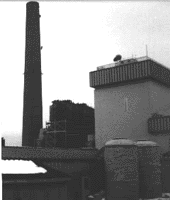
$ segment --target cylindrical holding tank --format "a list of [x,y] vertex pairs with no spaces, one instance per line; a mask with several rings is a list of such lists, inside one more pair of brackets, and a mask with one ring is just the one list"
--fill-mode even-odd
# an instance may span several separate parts
[[155,198],[162,197],[162,187],[161,164],[161,149],[158,145],[157,143],[150,141],[138,141],[137,144],[138,148],[139,164],[139,197],[141,198],[150,199]]
[[134,142],[130,140],[126,139],[115,139],[110,141],[106,142],[105,146],[104,155],[106,174],[106,199],[109,200],[118,200],[116,199],[123,200],[127,199],[136,200],[140,198],[138,198],[139,190],[139,185],[138,164],[138,149]]

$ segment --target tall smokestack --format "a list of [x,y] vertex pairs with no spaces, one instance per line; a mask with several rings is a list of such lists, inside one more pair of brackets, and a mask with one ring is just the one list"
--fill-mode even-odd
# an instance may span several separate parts
[[38,137],[39,132],[42,127],[42,91],[41,68],[41,61],[40,38],[40,28],[39,17],[40,19],[39,10],[39,2],[35,2],[31,1],[33,2],[28,2],[26,5],[26,41],[25,58],[25,62],[24,85],[24,96],[23,119],[23,123],[22,142],[22,146],[34,146],[35,142],[35,141]]

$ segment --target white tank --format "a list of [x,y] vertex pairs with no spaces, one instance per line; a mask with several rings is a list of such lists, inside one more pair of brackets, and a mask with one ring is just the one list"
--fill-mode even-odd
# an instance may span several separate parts
[[150,199],[155,198],[162,197],[162,183],[161,176],[162,178],[161,171],[161,160],[162,158],[161,149],[158,145],[157,143],[150,141],[138,141],[137,144],[138,148],[139,164],[139,189],[140,187],[139,193],[139,197],[143,199]]
[[124,139],[120,138],[122,139],[116,139],[106,142],[105,147],[104,155],[106,174],[106,200],[123,199],[140,199],[138,198],[139,188],[138,167],[138,149],[135,142],[132,141],[128,139]]

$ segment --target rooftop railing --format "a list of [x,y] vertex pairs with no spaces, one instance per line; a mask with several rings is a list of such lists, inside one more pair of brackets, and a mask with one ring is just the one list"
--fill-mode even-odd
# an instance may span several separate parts
[[118,66],[125,64],[136,62],[139,62],[149,60],[153,61],[158,64],[166,68],[167,68],[167,67],[153,59],[147,56],[143,56],[141,57],[137,57],[139,58],[134,57],[130,57],[125,59],[123,59],[117,62],[104,65],[97,67],[97,70],[99,70],[113,67]]
[[101,66],[97,68],[98,70],[90,72],[90,87],[97,88],[102,87],[107,85],[111,85],[118,84],[123,82],[125,83],[126,82],[150,79],[157,81],[169,87],[170,85],[170,69],[152,59],[147,56],[143,56],[145,57],[134,58],[118,61],[120,62],[112,63],[107,65]]

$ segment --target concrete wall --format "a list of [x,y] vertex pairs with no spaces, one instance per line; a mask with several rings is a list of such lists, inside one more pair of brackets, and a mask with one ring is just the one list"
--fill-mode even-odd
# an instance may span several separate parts
[[[113,138],[118,137],[123,137],[127,138],[136,139],[147,135],[147,119],[150,115],[149,104],[149,81],[144,83],[139,83],[137,84],[120,86],[101,89],[96,89],[95,92],[95,131],[96,147],[100,149],[107,141]],[[127,98],[127,100],[124,99]]]
[[2,190],[3,196],[3,200],[15,199],[34,200],[47,200],[45,199],[52,200],[57,200],[55,199],[62,200],[69,200],[67,189],[67,187],[65,183],[60,184],[54,183],[45,183],[38,182],[40,183],[18,183],[3,184]]
[[[150,109],[152,113],[154,112],[158,112],[159,114],[166,115],[164,116],[170,115],[170,88],[168,88],[158,83],[150,81],[149,89],[150,91]],[[163,152],[170,151],[170,133],[166,133],[168,134],[161,134],[154,136],[149,134],[149,139],[156,142],[161,145]]]
[[170,167],[170,156],[165,157],[167,158],[163,157],[162,162],[162,185],[163,193],[170,193],[170,186],[169,188],[170,184],[170,175],[169,171]]
[[154,141],[156,142],[161,146],[162,150],[163,153],[167,153],[165,152],[170,151],[170,133],[166,133],[168,134],[159,134],[155,136],[150,134],[147,135],[149,135],[148,139],[152,140],[150,141]]
[[168,145],[170,134],[166,135],[153,136],[148,134],[148,130],[147,121],[153,112],[155,112],[161,108],[167,108],[170,97],[170,89],[166,88],[165,87],[151,81],[142,82],[114,87],[105,88],[99,89],[95,89],[94,93],[95,99],[95,132],[96,148],[100,149],[107,141],[116,137],[120,137],[127,138],[135,140],[142,139],[151,139],[158,142],[166,152],[169,148]]
[[[83,183],[83,177],[89,177],[88,173],[89,173],[91,162],[89,161],[66,161],[66,160],[64,161],[45,162],[43,164],[47,165],[47,166],[52,168],[69,174],[72,176],[71,181],[69,181],[67,185],[68,187],[68,193],[69,199],[67,200],[77,200],[81,199],[83,200],[87,199],[85,197],[87,194],[87,192],[84,187]],[[92,161],[93,166],[94,165],[94,161]],[[89,190],[88,192],[90,192]]]
[[67,193],[68,191],[68,198],[69,196],[68,200],[78,200],[82,199],[82,184],[81,177],[79,178],[75,178],[77,179],[72,178],[72,180],[67,183],[67,189],[68,187]]
[[70,174],[75,175],[79,173],[85,173],[89,170],[89,166],[88,162],[84,161],[69,161],[71,162],[67,161],[55,161],[53,162],[45,162],[42,164],[48,165],[46,166],[53,168],[51,169],[55,169],[63,172],[66,173]]
[[161,114],[166,115],[170,115],[170,88],[168,88],[158,83],[150,81],[149,90],[150,88],[150,108],[152,112],[154,112],[158,111],[160,115]]

